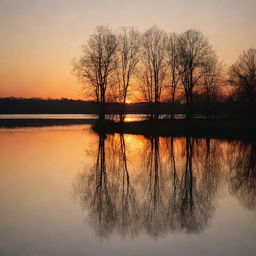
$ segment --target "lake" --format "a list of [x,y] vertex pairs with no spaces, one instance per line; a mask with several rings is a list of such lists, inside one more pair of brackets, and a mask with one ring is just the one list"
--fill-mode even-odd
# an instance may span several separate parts
[[256,255],[256,141],[221,140],[206,138],[197,139],[186,137],[147,137],[140,135],[121,134],[107,135],[94,133],[89,125],[71,125],[64,126],[0,129],[0,255],[13,256],[104,255],[220,255]]

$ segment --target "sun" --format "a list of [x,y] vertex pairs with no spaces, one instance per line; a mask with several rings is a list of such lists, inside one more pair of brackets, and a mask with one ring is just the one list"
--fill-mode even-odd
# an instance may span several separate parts
[[125,103],[128,104],[132,103],[132,101],[130,100],[126,100]]

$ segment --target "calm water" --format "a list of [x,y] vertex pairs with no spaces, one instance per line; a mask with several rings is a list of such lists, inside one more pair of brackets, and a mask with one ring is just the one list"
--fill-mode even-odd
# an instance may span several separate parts
[[[98,115],[92,114],[0,114],[0,119],[95,119],[95,121],[98,117]],[[145,114],[127,114],[125,118],[125,122],[139,121],[147,119],[147,115]],[[116,115],[106,115],[107,120],[109,117],[112,121],[114,119],[119,120],[119,115],[114,114]],[[181,119],[185,118],[185,114],[175,114],[174,117],[176,119]],[[205,116],[203,115],[195,115],[195,117],[200,118],[205,118]],[[160,118],[164,118],[169,116],[168,115],[161,115]]]
[[[98,115],[90,114],[0,114],[0,119],[97,119],[98,117]],[[147,116],[143,114],[140,115],[136,114],[127,114],[125,120],[125,121],[129,122],[133,121],[137,121],[145,119]],[[177,115],[177,118],[181,118],[185,116],[183,115]],[[114,116],[118,117],[120,116],[116,115]],[[108,117],[107,114],[106,117]]]
[[87,255],[237,255],[256,255],[255,236],[256,232],[256,142],[229,141],[209,139],[147,137],[131,135],[114,135],[100,136],[92,132],[89,125],[59,127],[0,129],[0,255],[8,256]]

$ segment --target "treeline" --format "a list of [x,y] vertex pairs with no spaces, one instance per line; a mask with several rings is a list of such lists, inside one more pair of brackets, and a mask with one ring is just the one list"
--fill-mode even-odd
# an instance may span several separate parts
[[256,95],[256,49],[249,49],[243,52],[237,62],[227,69],[220,60],[205,35],[199,31],[191,29],[181,33],[167,33],[155,26],[142,33],[132,27],[123,27],[116,32],[106,26],[98,26],[83,48],[82,56],[74,61],[73,68],[74,74],[78,77],[84,88],[86,96],[101,104],[101,113],[104,118],[105,110],[104,106],[107,101],[118,102],[124,104],[132,99],[134,101],[145,101],[153,105],[152,117],[157,119],[161,111],[159,107],[161,102],[170,102],[171,107],[171,114],[175,112],[175,102],[179,101],[186,104],[186,118],[192,118],[198,102],[203,103],[207,117],[211,115],[212,104],[218,101],[226,101],[235,100],[246,104],[255,107]]
[[[89,101],[65,99],[48,99],[32,98],[28,99],[22,98],[0,98],[0,114],[99,114],[100,110],[100,106],[97,102]],[[245,117],[255,115],[256,113],[256,109],[252,107],[251,102],[240,102],[236,101],[222,102],[212,102],[210,109],[206,109],[204,102],[195,102],[193,106],[193,113],[199,115],[205,115],[210,112],[212,116],[219,117],[232,116],[236,117],[241,116]],[[154,109],[154,104],[145,102],[139,103],[126,104],[125,109],[122,103],[109,102],[105,104],[105,114],[151,114]],[[186,105],[179,102],[172,103],[162,102],[159,105],[159,112],[170,115],[174,113],[177,114],[186,114]]]
[[7,98],[0,98],[0,113],[3,114],[76,114],[83,113],[92,114],[97,113],[97,105],[95,102],[91,102],[79,100],[63,99],[52,99],[30,98],[18,98],[11,97]]
[[[83,48],[82,56],[73,62],[73,72],[78,78],[84,89],[86,99],[90,99],[91,101],[80,101],[64,99],[58,100],[26,99],[5,98],[0,100],[0,113],[78,113],[99,114],[99,118],[105,118],[105,114],[120,114],[120,121],[124,121],[126,113],[141,113],[150,114],[151,118],[156,119],[166,112],[171,118],[176,114],[185,114],[189,120],[196,114],[202,114],[208,117],[224,115],[255,117],[256,107],[256,49],[249,49],[243,52],[237,61],[227,69],[221,62],[204,34],[197,30],[190,30],[180,33],[168,33],[154,26],[142,33],[132,27],[124,27],[114,32],[111,28],[104,26],[98,26]],[[144,102],[142,103],[126,104],[132,102]]]

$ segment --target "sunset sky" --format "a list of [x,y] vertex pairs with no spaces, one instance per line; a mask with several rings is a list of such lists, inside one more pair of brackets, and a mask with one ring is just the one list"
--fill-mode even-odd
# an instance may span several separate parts
[[73,58],[81,55],[81,45],[84,44],[97,25],[103,24],[110,25],[114,30],[121,26],[134,26],[143,31],[153,25],[157,25],[167,32],[181,32],[189,28],[199,29],[207,36],[217,53],[225,64],[229,65],[235,61],[243,50],[250,48],[256,48],[256,0],[144,0],[7,0],[0,0],[0,40],[1,44],[0,51],[0,97],[12,96],[19,97],[32,97],[55,98],[65,97],[75,99],[84,97],[75,77],[71,74],[72,68],[71,62]]

